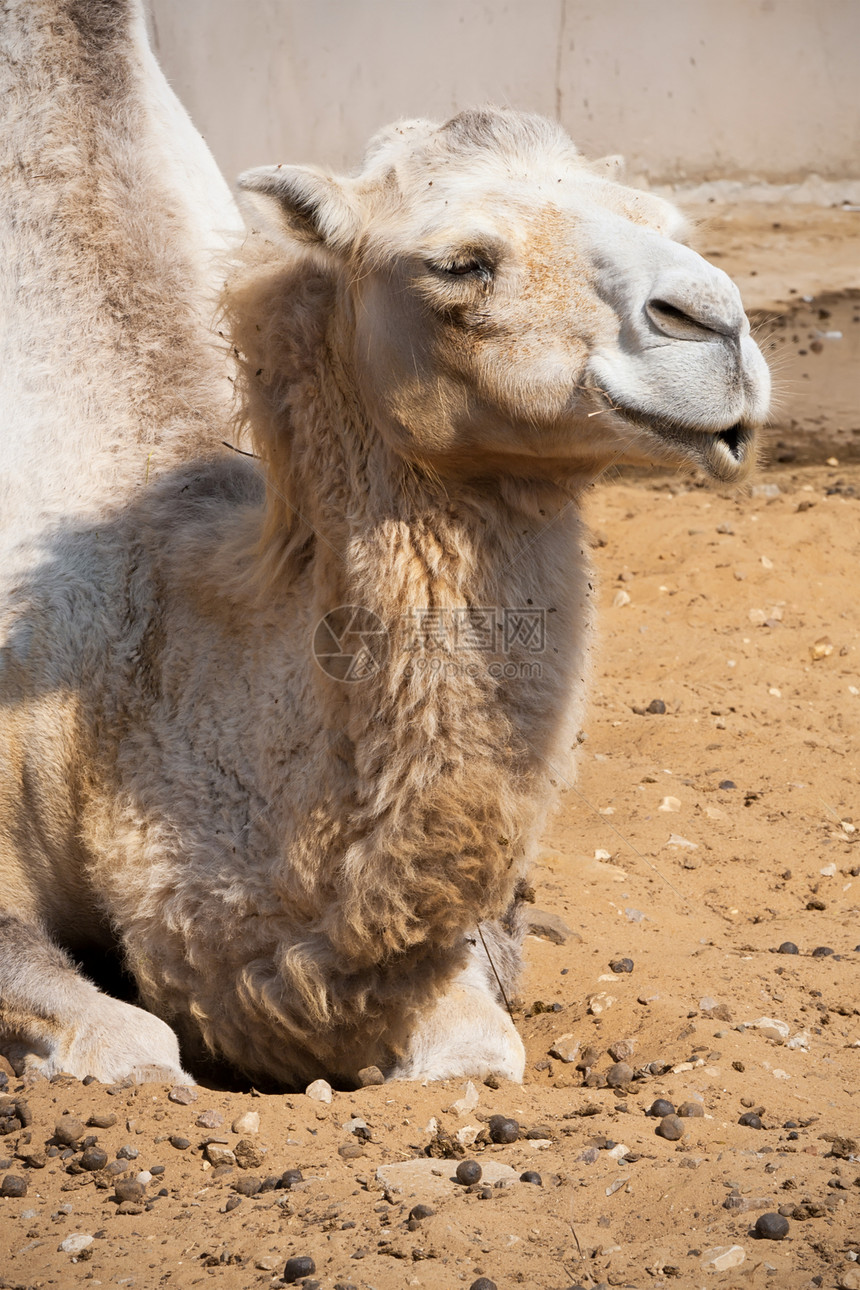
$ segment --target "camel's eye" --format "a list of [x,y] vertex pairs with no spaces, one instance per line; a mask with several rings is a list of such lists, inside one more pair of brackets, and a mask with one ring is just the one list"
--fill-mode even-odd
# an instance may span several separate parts
[[484,258],[477,256],[467,256],[442,263],[435,263],[430,265],[433,271],[441,276],[451,278],[473,278],[481,283],[485,287],[492,281],[494,270],[492,265]]

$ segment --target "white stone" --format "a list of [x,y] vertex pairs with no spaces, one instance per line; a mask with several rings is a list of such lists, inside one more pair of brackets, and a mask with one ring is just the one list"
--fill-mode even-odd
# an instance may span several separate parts
[[450,1110],[460,1116],[468,1114],[474,1110],[478,1103],[479,1099],[479,1094],[473,1082],[470,1080],[465,1084],[464,1094],[451,1105]]
[[774,1030],[781,1036],[784,1041],[788,1039],[790,1032],[790,1028],[789,1024],[781,1020],[762,1016],[756,1020],[745,1022],[747,1028],[766,1030]]
[[660,803],[657,809],[662,812],[668,812],[672,813],[680,811],[681,807],[681,801],[677,797],[671,796],[665,796]]
[[94,1240],[93,1235],[86,1233],[72,1233],[64,1239],[58,1248],[59,1252],[73,1255],[78,1254],[92,1244]]
[[786,1045],[787,1049],[808,1051],[811,1038],[809,1031],[801,1031],[788,1040]]
[[599,1016],[616,1002],[616,998],[608,993],[602,992],[589,998],[587,1002],[587,1011],[589,1015]]
[[698,845],[680,835],[674,833],[670,835],[667,845],[673,847],[684,849],[694,850],[698,849]]
[[554,1040],[548,1051],[549,1055],[567,1064],[575,1062],[578,1058],[580,1047],[580,1041],[569,1031]]
[[613,600],[613,607],[619,608],[631,604],[631,596],[626,590],[620,589],[615,593]]
[[232,1132],[241,1135],[254,1135],[259,1133],[260,1123],[260,1116],[258,1112],[254,1111],[247,1111],[234,1119],[231,1126]]
[[707,1269],[717,1271],[724,1271],[741,1265],[745,1260],[745,1250],[739,1245],[731,1246],[717,1246],[705,1251],[702,1257],[702,1265]]
[[459,1129],[455,1135],[457,1141],[463,1146],[468,1146],[473,1144],[481,1130],[481,1125],[466,1125]]
[[318,1079],[307,1086],[305,1092],[308,1097],[319,1102],[326,1103],[331,1103],[333,1091],[331,1085],[326,1081],[322,1079]]

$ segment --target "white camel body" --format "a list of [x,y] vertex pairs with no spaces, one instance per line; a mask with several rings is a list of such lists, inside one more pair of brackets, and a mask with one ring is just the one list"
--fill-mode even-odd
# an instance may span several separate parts
[[[0,1039],[24,1068],[102,1078],[184,1078],[184,1063],[214,1057],[272,1085],[298,1086],[322,1074],[347,1084],[372,1063],[392,1077],[523,1076],[524,1050],[502,1001],[517,980],[522,932],[519,892],[555,786],[569,778],[584,697],[591,589],[576,498],[603,468],[622,458],[698,465],[719,480],[742,477],[769,399],[767,373],[730,280],[676,240],[682,221],[670,205],[606,180],[553,124],[504,110],[464,113],[443,125],[409,121],[378,136],[353,179],[285,165],[247,173],[241,182],[255,228],[230,275],[223,323],[215,321],[219,252],[237,223],[224,183],[149,56],[136,3],[92,0],[12,0],[0,21],[4,170],[2,229],[0,735]],[[108,997],[75,968],[75,955],[116,949],[134,979],[142,1008]],[[231,435],[230,377],[238,388],[242,456],[221,446]]]

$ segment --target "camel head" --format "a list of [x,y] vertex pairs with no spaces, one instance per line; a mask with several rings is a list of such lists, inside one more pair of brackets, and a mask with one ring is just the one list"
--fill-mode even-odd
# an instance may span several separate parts
[[586,162],[559,126],[540,118],[502,109],[466,110],[443,125],[413,120],[387,129],[372,141],[359,174],[341,179],[307,167],[266,167],[245,173],[239,183],[270,234],[316,259],[336,278],[337,331],[368,417],[401,455],[444,472],[503,473],[533,477],[594,472],[619,459],[695,466],[723,482],[741,479],[754,461],[757,430],[769,406],[769,375],[732,280],[685,245],[680,212],[661,198],[614,183],[605,164]]

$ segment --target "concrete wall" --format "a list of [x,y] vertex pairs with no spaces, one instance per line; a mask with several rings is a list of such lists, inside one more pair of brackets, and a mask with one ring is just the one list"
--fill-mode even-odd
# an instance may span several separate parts
[[630,173],[662,182],[754,175],[782,183],[816,172],[826,177],[860,176],[860,0],[241,0],[149,0],[154,41],[165,71],[230,178],[249,165],[279,161],[315,161],[340,169],[355,165],[370,134],[397,117],[422,115],[442,119],[462,106],[490,100],[557,116],[587,153],[624,152]]

